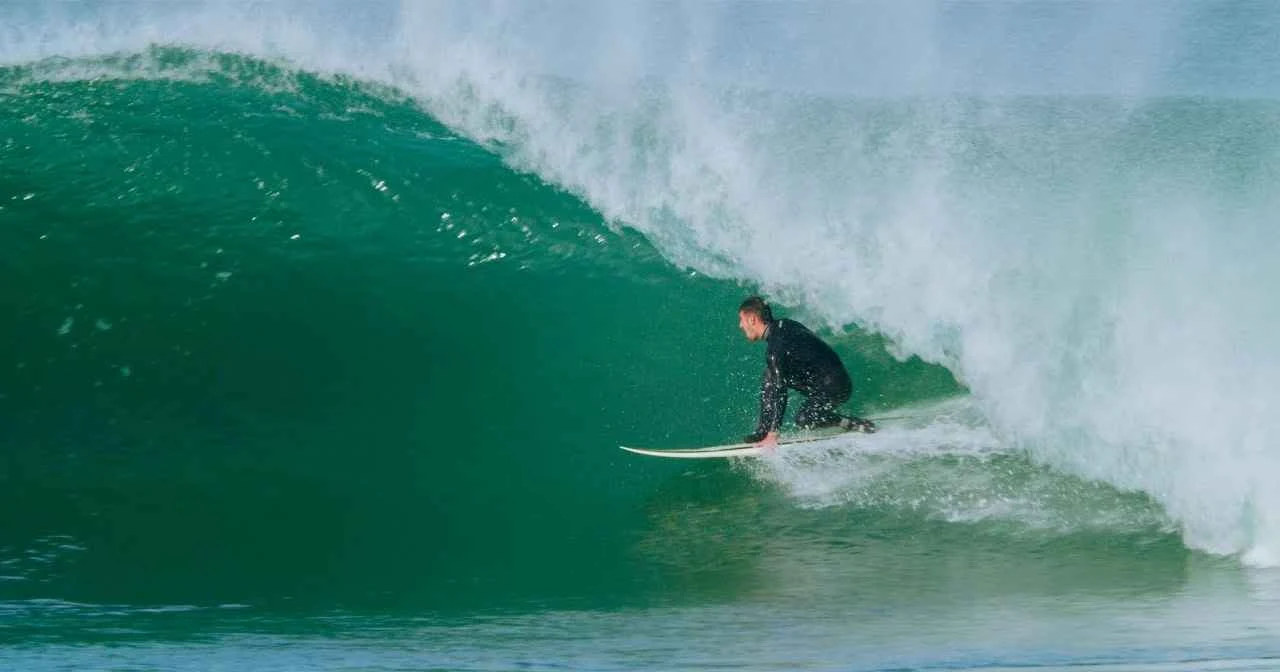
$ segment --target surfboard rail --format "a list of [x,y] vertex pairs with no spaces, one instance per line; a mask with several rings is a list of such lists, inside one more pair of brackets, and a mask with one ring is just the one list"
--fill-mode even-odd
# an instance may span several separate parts
[[[758,456],[765,453],[765,449],[756,443],[737,443],[714,446],[693,448],[659,449],[624,446],[619,445],[620,449],[636,454],[657,457],[683,459],[702,459]],[[829,439],[857,432],[837,432],[833,433],[809,434],[786,437],[778,440],[778,447],[784,447]]]

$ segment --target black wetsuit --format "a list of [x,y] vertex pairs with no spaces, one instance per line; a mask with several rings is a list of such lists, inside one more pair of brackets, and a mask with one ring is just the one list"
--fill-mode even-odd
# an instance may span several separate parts
[[789,389],[795,389],[808,397],[794,418],[798,427],[808,429],[839,425],[843,417],[833,410],[849,399],[853,387],[847,371],[835,351],[800,323],[785,318],[768,323],[766,334],[766,366],[760,392],[761,404],[760,417],[755,434],[747,437],[748,441],[757,441],[780,427],[787,405]]

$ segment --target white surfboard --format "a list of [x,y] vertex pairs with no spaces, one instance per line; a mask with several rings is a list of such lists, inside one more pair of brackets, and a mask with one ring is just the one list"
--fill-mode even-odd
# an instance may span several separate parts
[[[738,443],[716,446],[687,449],[654,449],[619,446],[622,450],[642,455],[668,458],[689,459],[701,459],[760,456],[766,450],[754,443]],[[785,438],[778,441],[778,446],[783,447],[829,439],[849,433],[857,433],[840,431],[835,433],[809,434]]]

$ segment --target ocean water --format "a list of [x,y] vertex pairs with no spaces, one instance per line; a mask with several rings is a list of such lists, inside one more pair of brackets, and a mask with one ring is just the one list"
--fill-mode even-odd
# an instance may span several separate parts
[[[0,6],[0,669],[27,670],[983,669],[1255,670],[1280,668],[1280,423],[1276,419],[1280,196],[1280,12],[1266,4],[1170,3],[367,3],[15,3]],[[855,377],[850,411],[882,419],[882,431],[757,460],[681,462],[624,454],[617,444],[683,447],[736,441],[754,426],[763,350],[736,330],[736,304],[757,291],[831,341]]]

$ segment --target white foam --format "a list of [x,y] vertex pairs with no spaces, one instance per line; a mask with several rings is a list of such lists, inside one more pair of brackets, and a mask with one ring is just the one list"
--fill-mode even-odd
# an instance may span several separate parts
[[875,435],[850,434],[817,444],[781,450],[773,456],[742,463],[757,478],[776,485],[801,506],[818,509],[845,505],[903,513],[963,524],[991,522],[1008,526],[1012,532],[1046,530],[1061,534],[1095,530],[1121,533],[1170,529],[1169,519],[1146,500],[1030,464],[1024,454],[996,435],[980,418],[970,399],[962,398],[938,404],[925,404],[910,409],[907,418],[885,421]]

